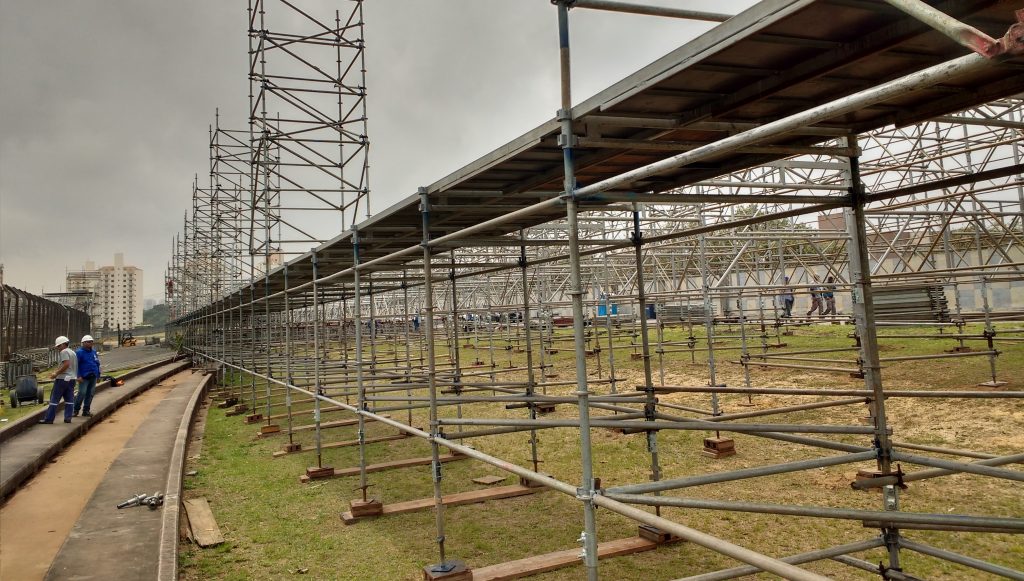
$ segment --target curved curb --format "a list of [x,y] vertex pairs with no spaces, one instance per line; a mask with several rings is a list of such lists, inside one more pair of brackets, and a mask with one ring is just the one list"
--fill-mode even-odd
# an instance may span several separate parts
[[161,526],[157,574],[157,581],[176,581],[178,577],[178,558],[179,534],[181,519],[181,496],[186,452],[199,403],[203,399],[214,376],[206,375],[199,387],[191,397],[180,422],[171,456],[164,496],[164,505]]

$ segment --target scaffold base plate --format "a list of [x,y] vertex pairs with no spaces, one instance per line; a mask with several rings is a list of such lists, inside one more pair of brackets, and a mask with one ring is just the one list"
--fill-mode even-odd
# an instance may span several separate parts
[[475,577],[473,571],[462,562],[457,560],[452,560],[439,564],[426,566],[423,570],[423,577],[424,581],[473,581]]
[[991,381],[980,383],[979,382],[978,386],[985,387],[991,387],[993,388],[1005,386],[1009,382],[1003,381],[996,381]]

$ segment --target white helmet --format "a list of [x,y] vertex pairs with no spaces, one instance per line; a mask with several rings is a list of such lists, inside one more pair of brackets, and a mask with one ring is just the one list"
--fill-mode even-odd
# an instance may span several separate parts
[[66,344],[70,342],[70,340],[65,336],[60,336],[56,338],[54,347],[58,347],[62,345],[62,344]]
[[86,335],[82,337],[81,341],[82,343],[95,341],[94,340],[94,338],[90,335]]

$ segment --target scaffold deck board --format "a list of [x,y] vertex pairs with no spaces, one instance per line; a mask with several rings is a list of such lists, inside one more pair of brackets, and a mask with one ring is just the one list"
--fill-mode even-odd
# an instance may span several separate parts
[[[432,461],[432,457],[420,457],[367,465],[366,472],[370,473],[415,466],[429,465]],[[360,474],[360,467],[356,466],[334,470],[332,474],[315,478],[317,480],[358,475]],[[440,456],[439,461],[443,463],[460,460],[468,459],[468,456],[451,454]],[[306,483],[312,480],[309,476],[304,474],[300,478],[300,482]]]
[[[321,444],[321,449],[330,449],[355,446],[359,444],[358,439]],[[366,438],[365,443],[370,444],[403,439],[409,437],[405,434],[397,434],[393,435],[371,438]],[[277,458],[290,455],[302,453],[315,452],[315,447],[311,447],[292,451],[281,450],[273,452],[273,457]]]
[[[473,568],[473,581],[498,581],[511,580],[581,564],[580,549],[574,548],[479,568]],[[598,543],[598,558],[602,559],[648,551],[657,548],[659,543],[637,536]]]
[[[501,487],[476,490],[451,494],[442,496],[442,504],[447,507],[474,504],[490,501],[527,495],[547,490],[544,488],[515,485]],[[384,505],[383,510],[380,516],[395,515],[432,509],[435,505],[435,497],[429,497]],[[359,521],[361,517],[355,517],[349,512],[344,512],[341,517],[345,524],[352,524]]]

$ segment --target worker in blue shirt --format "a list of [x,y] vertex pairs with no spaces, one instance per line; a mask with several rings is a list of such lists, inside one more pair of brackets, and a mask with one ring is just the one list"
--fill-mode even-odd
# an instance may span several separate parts
[[78,416],[80,411],[84,418],[92,415],[90,410],[97,380],[100,376],[100,363],[98,355],[94,348],[94,338],[90,335],[85,335],[81,341],[81,345],[75,352],[78,359],[78,392],[75,399],[74,408],[74,416]]

